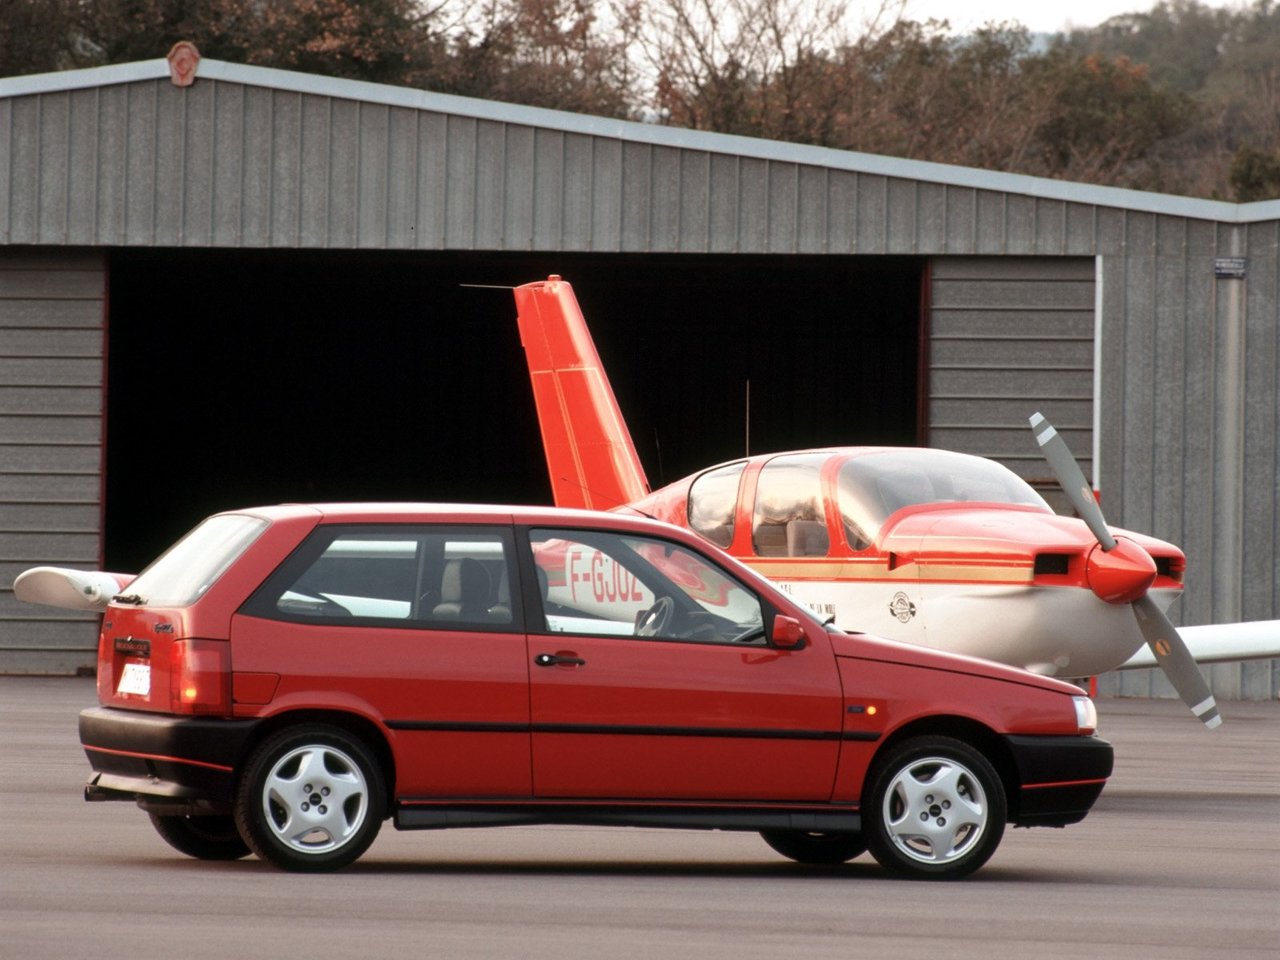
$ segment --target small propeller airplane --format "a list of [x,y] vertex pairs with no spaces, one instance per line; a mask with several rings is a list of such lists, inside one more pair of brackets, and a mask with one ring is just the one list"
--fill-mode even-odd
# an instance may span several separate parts
[[635,512],[689,528],[782,586],[840,627],[999,661],[1046,675],[1082,679],[1117,669],[1159,666],[1192,712],[1211,729],[1222,723],[1217,706],[1197,663],[1280,656],[1280,620],[1176,629],[1165,612],[1182,591],[1186,560],[1179,547],[1152,537],[1109,527],[1082,472],[1056,429],[1039,413],[1029,419],[1036,440],[1080,519],[1060,516],[1021,478],[993,460],[943,450],[895,447],[839,447],[754,455],[714,466],[652,491],[570,284],[554,276],[514,288],[515,300],[556,505]]

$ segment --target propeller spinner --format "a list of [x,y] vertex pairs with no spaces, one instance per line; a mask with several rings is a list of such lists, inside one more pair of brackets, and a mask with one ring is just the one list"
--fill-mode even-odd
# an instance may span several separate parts
[[1083,474],[1063,439],[1046,419],[1038,412],[1029,418],[1036,440],[1066,495],[1099,543],[1088,561],[1090,586],[1106,602],[1131,604],[1141,632],[1159,665],[1181,698],[1208,729],[1216,728],[1222,721],[1214,698],[1198,666],[1173,624],[1146,592],[1155,576],[1155,567],[1150,555],[1133,541],[1113,536]]

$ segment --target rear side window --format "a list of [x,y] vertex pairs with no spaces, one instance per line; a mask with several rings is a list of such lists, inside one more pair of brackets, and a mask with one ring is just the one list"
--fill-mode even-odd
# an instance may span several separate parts
[[432,626],[443,628],[482,625],[490,629],[513,629],[518,618],[511,601],[510,533],[505,529],[441,526],[379,525],[375,526],[323,526],[317,529],[250,599],[243,611],[255,616],[299,622],[355,622],[373,625]]

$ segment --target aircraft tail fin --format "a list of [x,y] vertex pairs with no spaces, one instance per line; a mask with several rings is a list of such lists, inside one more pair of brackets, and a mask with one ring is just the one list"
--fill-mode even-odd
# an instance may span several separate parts
[[521,339],[525,348],[556,506],[606,510],[640,499],[651,490],[571,286],[555,274],[547,279],[514,288]]

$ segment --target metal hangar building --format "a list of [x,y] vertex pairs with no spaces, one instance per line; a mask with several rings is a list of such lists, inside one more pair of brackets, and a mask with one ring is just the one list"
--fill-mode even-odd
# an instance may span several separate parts
[[[1241,205],[1108,188],[592,117],[206,60],[185,65],[163,60],[0,80],[0,672],[69,673],[92,668],[96,623],[17,603],[10,589],[17,572],[39,563],[135,570],[208,512],[256,503],[316,499],[548,500],[549,492],[510,292],[499,288],[559,273],[574,284],[652,481],[668,481],[744,451],[845,443],[921,443],[993,457],[1047,488],[1049,480],[1026,421],[1038,409],[1056,423],[1100,492],[1109,522],[1177,542],[1189,556],[1185,596],[1170,614],[1182,624],[1280,618],[1280,200]],[[1217,697],[1268,699],[1280,693],[1280,660],[1209,667]],[[1139,671],[1101,678],[1103,693],[1172,696],[1161,674]]]

